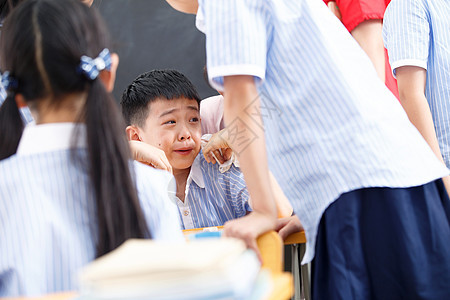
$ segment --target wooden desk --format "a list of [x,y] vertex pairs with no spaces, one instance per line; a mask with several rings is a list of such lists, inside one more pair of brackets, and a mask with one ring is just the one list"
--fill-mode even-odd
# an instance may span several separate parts
[[[300,247],[304,247],[306,240],[304,231],[290,235],[284,242],[284,245],[292,245],[292,254],[293,258],[296,257],[296,259],[292,261],[292,274],[287,272],[281,272],[283,268],[283,259],[282,248],[278,249],[270,249],[270,254],[266,253],[266,257],[263,260],[263,266],[271,270],[272,277],[274,281],[274,289],[268,299],[278,300],[281,299],[290,299],[295,294],[305,299],[304,295],[309,292],[309,288],[301,288],[308,284],[307,278],[304,277],[308,275],[307,271],[301,270],[298,257]],[[281,245],[281,240],[276,233],[272,232],[271,234],[266,234],[261,240],[261,236],[258,240],[258,247],[273,248],[274,244],[273,238],[278,237],[279,242]],[[219,226],[215,227],[211,227],[183,230],[183,232],[186,236],[197,233],[204,232],[213,232],[222,230],[224,226]],[[280,259],[271,259],[267,255],[271,255],[271,253]]]
[[[284,242],[285,245],[298,244],[302,244],[306,243],[306,238],[305,233],[306,232],[302,231],[300,232],[294,233],[288,236]],[[218,231],[223,230],[223,226],[218,226],[214,227],[209,227],[201,228],[189,229],[183,230],[183,232],[186,236],[188,234],[201,232],[206,231],[215,231],[215,229],[220,230]]]
[[290,246],[291,250],[291,257],[292,261],[291,268],[294,279],[295,299],[304,299],[308,300],[311,299],[310,294],[309,268],[308,264],[300,266],[301,260],[306,250],[306,238],[305,233],[306,232],[302,231],[297,233],[292,234],[285,239],[284,244]]
[[[284,244],[284,245],[301,244],[305,244],[306,242],[306,238],[305,233],[306,232],[302,231],[300,232],[294,233],[290,235],[285,239]],[[205,231],[214,231],[219,230],[217,231],[223,230],[223,226],[218,226],[216,227],[209,227],[201,228],[189,229],[183,230],[183,234],[188,235],[188,234],[197,233]]]
[[210,232],[219,231],[223,230],[223,226],[218,226],[214,227],[208,227],[200,228],[188,229],[182,230],[182,231],[184,235],[188,235],[193,233],[206,232]]
[[306,239],[305,232],[303,231],[295,233],[294,233],[290,235],[285,239],[284,243],[285,245],[300,244],[304,244],[306,243]]
[[77,294],[73,292],[68,292],[66,293],[60,293],[48,295],[40,297],[36,297],[10,298],[0,298],[3,300],[68,300],[73,298],[77,296]]
[[[285,272],[271,275],[273,283],[273,287],[272,291],[269,296],[264,299],[271,300],[287,300],[291,298],[294,294],[293,285],[293,276],[289,273]],[[0,298],[3,300],[70,300],[77,296],[77,294],[72,292],[63,293],[47,295],[47,296],[27,298]]]
[[291,299],[291,298],[294,294],[293,276],[289,273],[288,272],[285,272],[281,273],[272,275],[273,285],[273,289],[270,295],[267,299],[268,300],[284,300]]

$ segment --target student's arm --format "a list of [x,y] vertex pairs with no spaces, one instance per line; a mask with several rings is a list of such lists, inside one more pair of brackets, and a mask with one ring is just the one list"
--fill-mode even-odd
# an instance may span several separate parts
[[[419,131],[440,161],[444,162],[439,146],[431,113],[425,94],[426,78],[426,70],[420,67],[412,66],[404,66],[396,68],[396,73],[399,92],[401,103],[411,122]],[[450,195],[450,177],[446,177],[443,179],[447,190]]]
[[154,168],[164,170],[172,173],[172,168],[164,152],[164,151],[153,146],[140,141],[132,140],[129,143],[133,159],[144,164],[154,167]]
[[[380,79],[385,83],[385,58],[383,41],[382,36],[382,31],[383,21],[380,19],[370,19],[362,22],[355,27],[351,32],[352,35],[371,60],[375,68]],[[325,2],[331,11],[338,19],[342,21],[341,13],[335,1],[331,1],[325,0]]]
[[[220,161],[220,163],[223,163],[230,158],[232,154],[232,150],[223,136],[227,134],[226,128],[213,135],[207,145],[203,149],[203,154],[206,160],[209,162],[215,163],[215,160],[212,156],[212,151]],[[269,170],[269,177],[271,186],[274,193],[274,197],[276,205],[278,218],[282,218],[287,217],[292,215],[293,209],[289,201],[282,190],[273,174]],[[224,157],[219,158],[216,153],[217,149],[221,149],[224,154]],[[251,207],[253,207],[252,202],[250,197],[249,202]]]
[[[255,105],[256,108],[260,108],[259,99],[253,76],[226,76],[224,80],[225,96],[224,111],[225,123],[228,127],[229,132],[227,136],[227,140],[232,149],[237,153],[239,160],[253,204],[253,212],[242,218],[225,223],[225,235],[236,237],[243,239],[249,247],[257,251],[256,239],[259,235],[275,228],[277,214],[273,191],[271,187],[268,168],[263,125],[262,121],[260,117],[256,121],[248,114],[244,111],[251,105]],[[253,139],[255,134],[257,139]],[[245,144],[246,141],[252,142]],[[244,144],[246,148],[242,148]]]
[[[212,154],[214,153],[215,156],[219,161],[222,164],[227,161],[231,158],[233,152],[228,143],[224,137],[227,133],[225,128],[218,132],[214,133],[211,137],[206,146],[202,148],[202,152],[207,162],[215,164],[216,161]],[[222,153],[219,151],[221,149]]]
[[374,19],[370,20],[366,20],[356,26],[351,32],[352,35],[361,47],[369,57],[373,64],[380,79],[385,83],[385,57],[383,41],[382,35],[382,31],[383,21],[380,19]]
[[292,234],[303,230],[304,229],[299,219],[296,215],[280,219],[278,219],[276,230],[279,234],[284,241],[288,236]]
[[271,186],[274,193],[275,201],[277,209],[277,214],[278,218],[283,218],[291,216],[293,212],[293,208],[289,201],[282,190],[273,174],[269,170],[269,177],[271,182]]

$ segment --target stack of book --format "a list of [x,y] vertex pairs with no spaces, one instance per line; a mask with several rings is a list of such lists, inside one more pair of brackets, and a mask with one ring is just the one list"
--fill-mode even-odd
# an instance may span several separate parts
[[190,300],[213,299],[261,299],[261,296],[270,292],[270,275],[261,275],[259,262],[254,252],[247,249],[242,241],[228,238],[220,239],[202,239],[183,244],[160,242],[149,240],[129,240],[114,251],[94,261],[82,270],[80,276],[80,299],[84,300],[97,299],[159,299],[163,300],[182,299]]

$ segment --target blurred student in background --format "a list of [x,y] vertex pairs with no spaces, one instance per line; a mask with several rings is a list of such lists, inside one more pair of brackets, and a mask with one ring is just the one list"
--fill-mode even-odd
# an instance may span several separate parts
[[382,32],[383,18],[386,7],[391,0],[324,0],[330,9],[343,24],[370,58],[376,70],[379,77],[397,98],[399,98],[396,79],[392,76],[386,49],[383,47]]

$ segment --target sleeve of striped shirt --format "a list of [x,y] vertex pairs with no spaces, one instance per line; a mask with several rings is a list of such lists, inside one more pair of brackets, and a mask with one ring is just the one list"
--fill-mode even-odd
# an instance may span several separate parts
[[137,185],[141,207],[144,212],[153,239],[157,240],[176,241],[183,242],[184,240],[181,230],[177,206],[169,198],[169,187],[173,182],[173,176],[167,172],[154,169],[134,161],[134,167],[136,171],[137,179]]
[[223,77],[234,75],[254,75],[257,83],[264,80],[266,64],[267,38],[265,20],[265,14],[264,1],[256,0],[215,0],[213,1],[202,1],[200,8],[204,20],[206,39],[208,75],[211,85],[218,90],[223,90]]
[[249,195],[243,174],[238,168],[233,165],[228,171],[223,174],[224,175],[225,185],[229,187],[225,188],[227,195],[235,212],[235,217],[242,217],[246,215],[248,211],[252,210],[249,204]]
[[384,18],[383,31],[383,38],[385,46],[388,51],[391,67],[395,76],[395,69],[402,66],[415,66],[427,69],[427,65],[430,34],[430,26],[427,15],[427,12],[422,0],[393,0],[386,10]]

